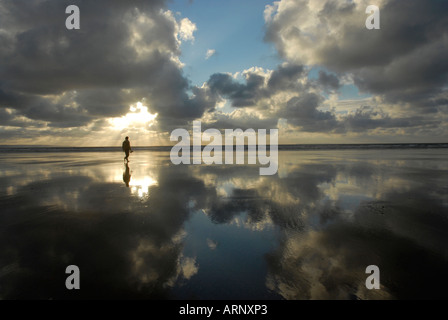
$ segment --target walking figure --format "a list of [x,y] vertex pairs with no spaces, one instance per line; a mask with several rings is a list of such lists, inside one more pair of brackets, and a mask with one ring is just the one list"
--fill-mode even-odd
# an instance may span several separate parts
[[130,151],[131,153],[134,151],[132,151],[129,139],[129,137],[126,137],[122,144],[122,148],[125,153],[124,161],[129,161],[128,156],[129,158]]

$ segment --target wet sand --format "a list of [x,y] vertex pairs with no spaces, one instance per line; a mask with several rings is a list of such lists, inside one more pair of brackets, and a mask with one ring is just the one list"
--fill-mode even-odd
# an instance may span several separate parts
[[[448,149],[425,150],[346,150],[280,151],[278,175],[259,176],[259,165],[172,165],[168,152],[141,151],[133,153],[127,168],[120,152],[0,153],[0,299],[286,299],[414,299],[447,298],[448,242]],[[367,290],[365,268],[376,264],[380,270],[380,290]],[[80,290],[66,290],[67,265],[77,265],[80,270]]]

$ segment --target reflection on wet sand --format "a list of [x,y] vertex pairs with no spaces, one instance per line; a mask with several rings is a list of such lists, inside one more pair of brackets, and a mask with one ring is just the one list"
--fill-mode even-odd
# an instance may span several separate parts
[[123,180],[125,183],[126,187],[129,187],[129,185],[131,177],[131,173],[128,162],[126,162],[125,165],[125,170],[123,174]]
[[[370,299],[447,298],[445,271],[448,267],[447,234],[447,150],[371,150],[285,151],[279,153],[279,170],[277,176],[259,176],[257,166],[232,165],[173,166],[167,152],[138,152],[130,165],[114,160],[116,153],[80,153],[45,155],[18,154],[0,158],[0,206],[0,299],[46,298],[209,299]],[[65,266],[76,264],[82,273],[81,291],[65,290]],[[368,290],[365,286],[367,265],[378,265],[381,271],[381,290]]]

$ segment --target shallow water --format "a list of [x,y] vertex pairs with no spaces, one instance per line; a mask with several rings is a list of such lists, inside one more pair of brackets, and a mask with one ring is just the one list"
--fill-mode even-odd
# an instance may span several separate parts
[[[448,242],[448,149],[399,150],[334,150],[280,151],[278,175],[259,176],[259,165],[172,165],[168,152],[140,151],[133,153],[127,169],[119,152],[1,153],[0,161],[0,298],[5,299],[263,299],[412,299],[447,298]],[[77,265],[80,270],[80,290],[66,290],[67,265]],[[377,265],[380,271],[380,289],[367,290],[365,269],[370,265]]]

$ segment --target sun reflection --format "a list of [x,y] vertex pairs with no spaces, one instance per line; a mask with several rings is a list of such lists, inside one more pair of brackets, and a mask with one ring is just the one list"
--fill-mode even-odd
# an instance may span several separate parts
[[141,199],[149,197],[150,191],[150,187],[159,185],[156,174],[144,166],[138,168],[135,172],[126,162],[124,169],[120,170],[114,170],[111,176],[111,180],[115,182],[121,181],[122,184],[124,182],[126,186],[130,191],[132,195],[137,197]]
[[132,194],[136,195],[139,198],[146,198],[149,194],[149,189],[150,187],[158,184],[157,180],[156,180],[149,176],[144,176],[146,177],[140,178],[131,179],[129,186],[131,189]]
[[148,111],[148,107],[143,105],[140,101],[137,104],[131,105],[129,111],[125,116],[112,118],[109,121],[113,129],[118,130],[122,130],[123,128],[136,127],[150,127],[154,124],[154,120],[155,120],[158,114],[152,114]]

